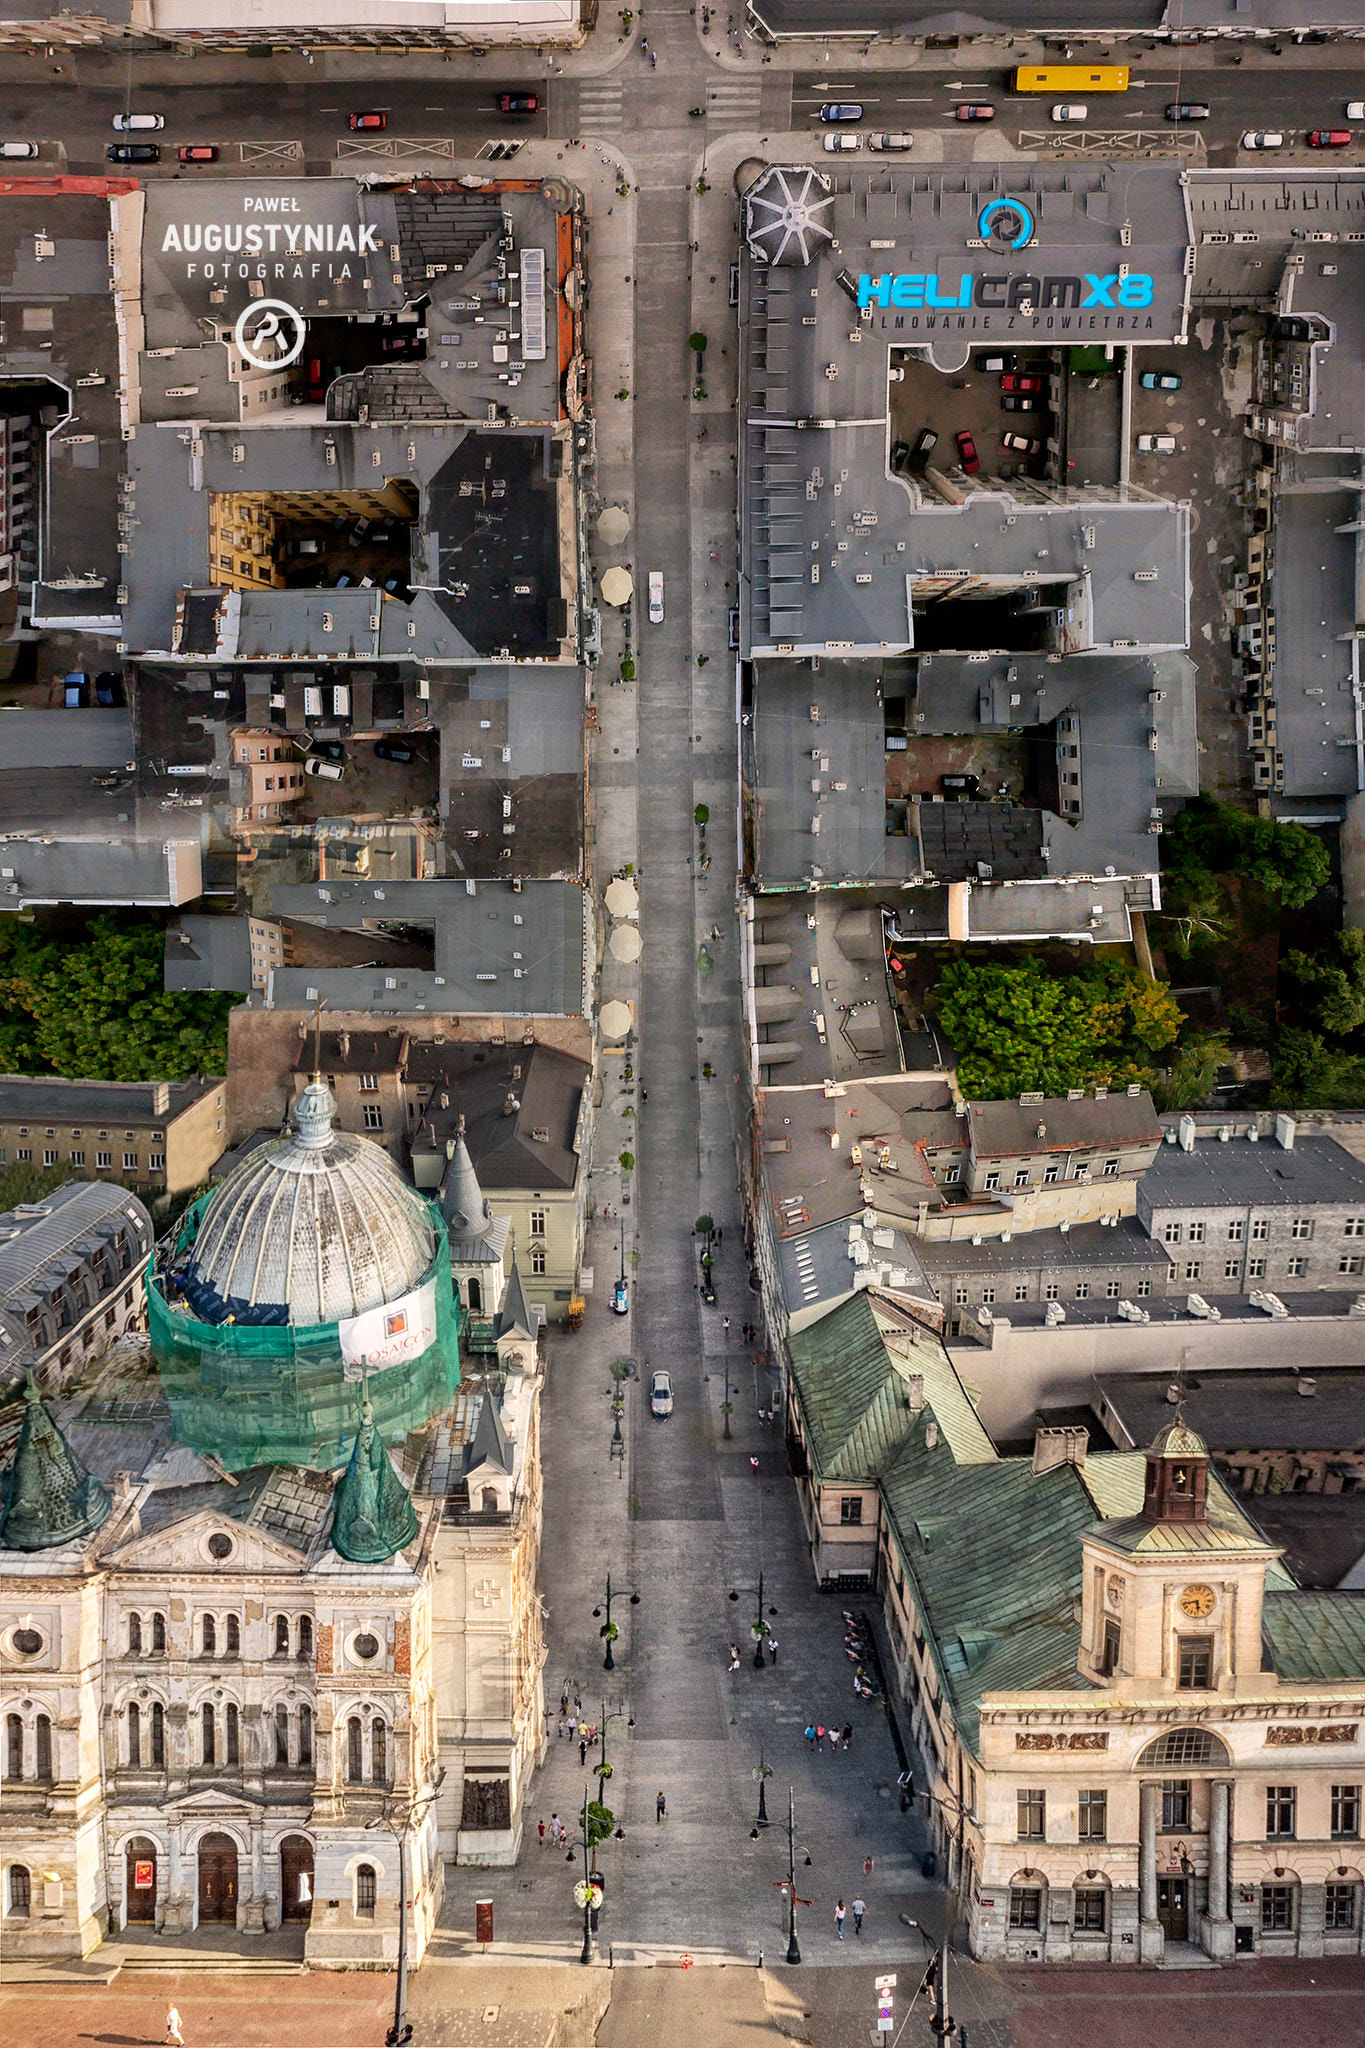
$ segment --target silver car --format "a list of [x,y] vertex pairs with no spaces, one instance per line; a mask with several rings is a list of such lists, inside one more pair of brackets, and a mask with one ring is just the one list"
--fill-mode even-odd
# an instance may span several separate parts
[[655,1417],[666,1417],[673,1412],[674,1404],[673,1386],[670,1374],[665,1370],[656,1370],[651,1374],[650,1387],[650,1412]]

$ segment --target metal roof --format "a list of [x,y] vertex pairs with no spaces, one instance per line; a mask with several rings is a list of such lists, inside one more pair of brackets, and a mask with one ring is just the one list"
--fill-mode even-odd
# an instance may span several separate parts
[[1024,1102],[1004,1100],[967,1102],[967,1119],[974,1159],[982,1160],[1111,1147],[1160,1146],[1163,1134],[1148,1090],[1135,1090]]
[[1140,1182],[1140,1203],[1154,1218],[1168,1210],[1198,1208],[1290,1207],[1359,1204],[1365,1216],[1365,1166],[1331,1136],[1300,1133],[1289,1150],[1274,1141],[1235,1136],[1223,1141],[1204,1135],[1187,1151],[1175,1143],[1165,1142]]
[[[994,1448],[939,1338],[881,1296],[862,1292],[789,1340],[793,1376],[805,1425],[812,1466],[821,1479],[871,1480],[885,1472],[907,1442],[922,1431],[924,1410],[931,1411],[956,1459],[964,1465],[996,1459]],[[923,1410],[907,1407],[907,1380],[914,1375],[923,1380]]]
[[1262,1612],[1262,1629],[1269,1643],[1276,1673],[1285,1683],[1305,1683],[1365,1678],[1365,1594],[1332,1590],[1297,1591],[1266,1594]]

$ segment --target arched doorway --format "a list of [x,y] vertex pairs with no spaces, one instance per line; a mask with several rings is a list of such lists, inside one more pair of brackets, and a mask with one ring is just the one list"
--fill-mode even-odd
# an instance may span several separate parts
[[154,1924],[156,1900],[156,1849],[154,1843],[144,1838],[136,1838],[128,1843],[125,1853],[125,1885],[126,1921],[130,1924]]
[[223,1834],[209,1834],[202,1838],[198,1847],[198,1918],[200,1923],[222,1923],[235,1924],[237,1915],[238,1870],[238,1851],[232,1840]]
[[313,1901],[314,1852],[312,1844],[304,1836],[292,1835],[281,1840],[280,1851],[282,1917],[284,1921],[310,1921]]

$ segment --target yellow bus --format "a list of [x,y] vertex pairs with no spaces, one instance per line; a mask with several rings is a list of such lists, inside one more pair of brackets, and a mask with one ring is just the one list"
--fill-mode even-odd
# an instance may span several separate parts
[[1065,65],[1045,67],[1017,67],[1013,73],[1012,90],[1019,94],[1118,93],[1127,92],[1130,80],[1129,66],[1113,65],[1091,67]]

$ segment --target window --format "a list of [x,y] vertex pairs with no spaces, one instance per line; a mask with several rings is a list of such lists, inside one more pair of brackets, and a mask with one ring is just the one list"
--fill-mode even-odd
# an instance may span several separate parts
[[1079,1795],[1078,1807],[1079,1817],[1079,1840],[1104,1842],[1107,1837],[1107,1793],[1103,1790],[1082,1790]]
[[1040,1888],[1024,1887],[1011,1887],[1010,1896],[1009,1924],[1011,1929],[1036,1931],[1040,1928],[1042,1894]]
[[164,1654],[166,1649],[165,1618],[164,1613],[156,1612],[152,1618],[152,1653],[157,1654]]
[[1241,1276],[1241,1260],[1237,1258],[1231,1258],[1224,1261],[1224,1279],[1235,1280]]
[[1236,1219],[1228,1223],[1227,1232],[1227,1238],[1230,1243],[1242,1243],[1244,1235],[1244,1220]]
[[357,1914],[373,1915],[375,1909],[376,1893],[376,1874],[374,1868],[366,1863],[358,1866],[355,1875],[355,1909]]
[[1294,1886],[1289,1884],[1266,1884],[1261,1887],[1261,1928],[1263,1932],[1292,1932],[1294,1925]]
[[165,1157],[164,1153],[152,1151],[148,1156],[148,1170],[154,1172],[163,1172],[165,1168]]
[[1044,1170],[1044,1185],[1056,1184],[1060,1176],[1060,1168],[1055,1164],[1048,1164]]
[[58,1161],[58,1155],[56,1149],[45,1148],[43,1152],[43,1165],[46,1170],[55,1166]]
[[313,1743],[312,1710],[306,1703],[299,1708],[298,1729],[298,1762],[300,1766],[310,1766],[313,1761]]
[[310,1616],[304,1615],[299,1619],[298,1642],[298,1653],[300,1658],[311,1658],[313,1651],[313,1624]]
[[1331,1833],[1334,1838],[1355,1838],[1359,1836],[1360,1802],[1360,1785],[1332,1785],[1331,1790]]
[[9,1779],[21,1779],[23,1774],[23,1723],[19,1714],[9,1714],[6,1718],[5,1776]]
[[226,1754],[225,1761],[228,1766],[237,1766],[239,1762],[239,1717],[237,1705],[229,1702],[226,1708]]
[[80,1150],[72,1150],[69,1155],[69,1160],[72,1165],[83,1167],[86,1163],[86,1155],[84,1149]]
[[994,1304],[996,1297],[996,1291],[993,1285],[988,1285],[982,1287],[981,1299],[983,1305],[989,1306]]
[[234,1614],[229,1614],[226,1619],[225,1629],[226,1639],[225,1654],[229,1656],[240,1656],[240,1626],[238,1617]]
[[107,1150],[98,1150],[97,1154],[96,1163],[97,1170],[109,1170],[112,1166],[112,1153]]
[[1356,1924],[1356,1886],[1350,1883],[1330,1882],[1325,1886],[1325,1913],[1324,1926],[1327,1931],[1354,1931]]
[[288,1656],[290,1648],[290,1628],[288,1615],[278,1615],[275,1620],[274,1635],[274,1656]]
[[50,1781],[53,1776],[52,1747],[52,1723],[47,1715],[39,1714],[35,1721],[35,1775],[39,1780]]
[[1107,1299],[1118,1299],[1120,1292],[1120,1282],[1116,1279],[1111,1279],[1105,1284],[1105,1295]]
[[1163,1831],[1186,1830],[1190,1824],[1191,1800],[1191,1780],[1169,1780],[1162,1783],[1162,1818],[1161,1823]]
[[1266,1269],[1266,1259],[1262,1257],[1252,1257],[1247,1260],[1246,1275],[1247,1279],[1259,1279],[1265,1277]]
[[131,1703],[127,1710],[127,1760],[130,1766],[140,1766],[141,1756],[140,1710],[136,1703]]
[[201,1644],[203,1655],[213,1655],[216,1651],[216,1626],[214,1617],[207,1615],[202,1619],[202,1629]]
[[1122,1626],[1116,1617],[1106,1616],[1104,1621],[1103,1642],[1101,1658],[1101,1674],[1107,1676],[1113,1675],[1120,1667]]
[[1090,1292],[1089,1283],[1085,1281],[1080,1281],[1076,1283],[1075,1292],[1075,1299],[1080,1300],[1088,1298]]
[[128,1625],[128,1653],[132,1655],[141,1654],[143,1647],[141,1617],[135,1613],[129,1616]]
[[1185,1262],[1184,1269],[1184,1276],[1186,1280],[1199,1280],[1202,1275],[1202,1261],[1194,1260]]
[[278,1703],[275,1710],[274,1733],[275,1761],[277,1766],[287,1766],[289,1762],[288,1721],[287,1707],[282,1703]]
[[861,1495],[841,1496],[840,1505],[840,1522],[845,1525],[862,1524],[863,1499]]
[[347,1780],[352,1783],[361,1783],[363,1776],[362,1737],[361,1723],[358,1717],[352,1716],[347,1722]]
[[362,1073],[359,1078],[359,1088],[361,1093],[378,1093],[378,1078],[376,1074],[370,1073]]
[[547,1234],[548,1220],[548,1211],[544,1208],[532,1208],[529,1212],[529,1228],[531,1236],[543,1236]]
[[1266,1838],[1279,1838],[1294,1837],[1295,1831],[1296,1787],[1271,1785],[1266,1789]]
[[18,1917],[28,1917],[31,1905],[31,1880],[28,1868],[20,1864],[10,1866],[8,1874],[8,1893],[7,1910],[10,1915]]
[[954,1286],[953,1295],[954,1306],[966,1306],[969,1300],[969,1290],[965,1284],[959,1283]]
[[1041,1840],[1045,1838],[1045,1791],[1041,1789],[1022,1789],[1017,1790],[1017,1834],[1019,1839]]
[[1205,1242],[1206,1225],[1202,1222],[1192,1222],[1189,1227],[1188,1241],[1192,1244]]
[[1365,1237],[1365,1217],[1349,1217],[1345,1220],[1343,1235],[1348,1238],[1360,1238]]
[[165,1768],[165,1730],[164,1709],[161,1703],[157,1702],[152,1705],[151,1720],[151,1765],[156,1768]]
[[[1338,1270],[1341,1274],[1358,1275],[1365,1270],[1365,1260],[1359,1255],[1345,1255],[1339,1259]],[[1295,1263],[1291,1260],[1291,1266]]]
[[1074,1925],[1076,1932],[1101,1933],[1106,1932],[1106,1915],[1107,1893],[1103,1888],[1078,1888],[1075,1893]]
[[1294,1217],[1291,1222],[1290,1235],[1293,1240],[1306,1240],[1312,1238],[1314,1227],[1312,1220],[1306,1217]]
[[1013,1291],[1013,1299],[1017,1302],[1027,1301],[1029,1297],[1028,1282],[1016,1282]]
[[1060,1290],[1059,1283],[1055,1281],[1048,1281],[1044,1288],[1044,1300],[1049,1301],[1055,1301],[1059,1299]]
[[985,1175],[983,1185],[986,1192],[998,1190],[1000,1183],[1000,1173],[992,1170]]
[[1117,1158],[1106,1159],[1101,1170],[1104,1177],[1113,1177],[1117,1175],[1119,1168],[1119,1162]]
[[206,1702],[201,1709],[201,1739],[202,1761],[208,1767],[216,1762],[215,1736],[215,1718],[213,1706]]
[[1030,1171],[1026,1168],[1016,1170],[1014,1177],[1014,1188],[1019,1189],[1030,1186]]
[[16,1160],[19,1162],[31,1162],[32,1158],[32,1152],[31,1148],[25,1147],[18,1147],[16,1150]]
[[[1287,1277],[1302,1277],[1308,1270],[1309,1262],[1307,1258],[1299,1255],[1289,1257],[1286,1266]],[[1356,1270],[1360,1270],[1363,1262],[1358,1260],[1347,1264],[1354,1264]]]
[[1151,1295],[1152,1283],[1150,1279],[1141,1279],[1137,1282],[1136,1291],[1137,1297],[1147,1297]]
[[1251,1240],[1260,1242],[1267,1241],[1269,1236],[1269,1218],[1252,1219],[1250,1231]]
[[539,1245],[532,1248],[531,1261],[531,1271],[533,1277],[543,1277],[547,1271],[547,1255],[545,1249]]
[[135,1151],[131,1152],[125,1150],[122,1156],[123,1160],[123,1171],[128,1172],[135,1172],[138,1168],[138,1155]]
[[1184,1690],[1205,1690],[1209,1688],[1212,1657],[1212,1638],[1205,1636],[1181,1636],[1178,1640],[1178,1688]]
[[1162,1234],[1163,1241],[1168,1244],[1179,1244],[1182,1239],[1182,1227],[1179,1222],[1165,1224]]
[[371,1778],[373,1783],[383,1785],[387,1784],[387,1730],[383,1720],[375,1719],[371,1732],[372,1756]]

